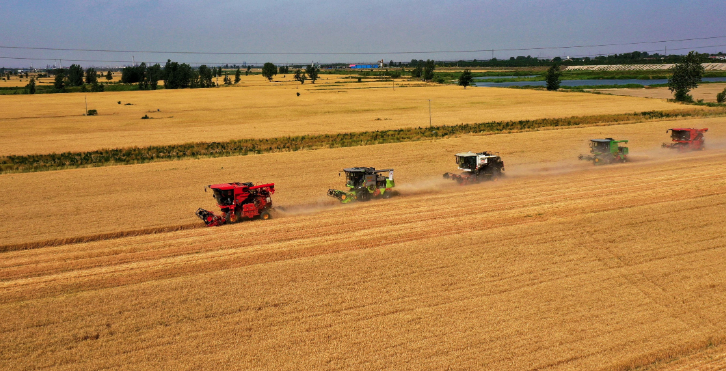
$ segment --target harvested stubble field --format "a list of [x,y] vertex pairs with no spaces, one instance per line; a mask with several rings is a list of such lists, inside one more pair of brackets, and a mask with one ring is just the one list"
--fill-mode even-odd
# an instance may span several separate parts
[[[0,369],[231,369],[627,369],[634,366],[706,365],[705,357],[722,357],[726,323],[726,236],[723,232],[726,197],[726,122],[719,117],[666,120],[491,135],[471,135],[428,141],[44,172],[0,175],[0,316]],[[355,131],[388,128],[427,122],[426,98],[441,93],[440,112],[453,112],[453,123],[677,109],[683,106],[653,100],[579,94],[437,87],[384,90],[384,83],[342,83],[300,87],[302,95],[328,99],[333,108],[297,103],[299,119],[279,109],[299,87],[288,81],[269,84],[249,78],[246,86],[194,91],[109,93],[109,109],[125,109],[116,100],[142,102],[129,108],[142,111],[161,101],[174,105],[183,119],[147,120],[148,128],[119,119],[84,126],[62,106],[79,94],[53,95],[52,108],[29,107],[43,116],[57,110],[61,117],[47,121],[2,120],[0,143],[17,146],[3,155],[117,147],[111,142],[141,144],[241,138],[254,132],[249,123],[259,124],[259,137],[287,135],[283,128],[302,134]],[[276,182],[277,219],[153,234],[149,232],[202,224],[193,214],[197,207],[216,208],[204,185],[232,181]],[[363,165],[395,168],[401,196],[390,200],[340,206],[324,195],[328,187],[343,188],[338,169]],[[455,170],[453,152],[486,150],[499,151],[507,164],[507,179],[462,188],[441,179],[441,173]],[[631,163],[596,168],[575,158],[588,150],[587,139],[607,136],[630,139]],[[680,154],[658,148],[668,127],[709,127],[706,152]],[[96,239],[86,243],[68,243],[72,238]],[[356,98],[337,100],[332,94]]]
[[[432,179],[438,180],[444,172],[457,170],[452,154],[468,150],[488,150],[501,152],[510,175],[525,175],[540,165],[554,172],[574,168],[588,168],[590,164],[576,161],[577,155],[588,151],[588,139],[611,136],[630,140],[629,146],[634,160],[673,155],[657,147],[669,138],[666,129],[676,126],[711,127],[708,135],[711,145],[726,140],[726,127],[723,118],[649,122],[636,124],[588,127],[507,134],[472,136],[417,142],[209,159],[175,161],[137,165],[0,175],[0,186],[4,191],[0,196],[0,219],[14,222],[0,224],[0,246],[109,233],[118,233],[151,228],[171,227],[201,223],[193,214],[197,207],[215,208],[211,194],[202,190],[208,184],[236,181],[275,182],[278,190],[273,199],[277,206],[324,203],[331,199],[324,195],[328,188],[343,188],[344,182],[337,172],[345,167],[369,165],[381,168],[395,168],[398,185],[423,184]],[[34,204],[43,205],[42,213],[29,209],[29,199]]]
[[[622,369],[703,348],[708,342],[722,343],[726,326],[726,235],[722,232],[726,206],[726,152],[714,150],[598,168],[588,166],[561,173],[513,176],[506,180],[468,187],[423,187],[387,201],[325,208],[315,213],[235,225],[3,253],[0,272],[0,368],[98,369],[103,368],[238,369]],[[564,130],[539,134],[564,134]]]
[[[199,141],[224,141],[233,139],[350,132],[425,126],[429,124],[429,98],[431,102],[433,123],[437,125],[652,111],[682,109],[682,105],[655,100],[582,93],[553,93],[527,90],[470,88],[433,85],[392,89],[391,83],[375,82],[357,83],[339,76],[326,76],[316,84],[300,84],[286,80],[270,83],[260,76],[249,76],[236,86],[212,89],[56,94],[3,96],[3,106],[7,108],[0,111],[0,155],[19,155],[71,151],[87,151],[96,149],[170,144]],[[88,97],[88,109],[97,109],[100,115],[84,117],[85,104],[84,97]],[[145,114],[153,119],[141,120]]]

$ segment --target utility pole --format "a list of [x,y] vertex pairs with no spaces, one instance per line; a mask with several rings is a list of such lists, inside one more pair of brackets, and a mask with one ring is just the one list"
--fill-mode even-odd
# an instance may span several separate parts
[[431,101],[429,98],[428,102],[429,100],[429,113],[430,123],[430,127],[432,126],[432,122],[431,109]]

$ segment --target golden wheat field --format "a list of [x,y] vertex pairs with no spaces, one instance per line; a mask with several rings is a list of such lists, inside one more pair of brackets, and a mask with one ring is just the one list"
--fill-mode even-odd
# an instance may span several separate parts
[[[710,127],[708,137],[712,145],[726,141],[726,123],[722,117],[674,121],[661,121],[622,125],[589,127],[494,135],[472,135],[439,140],[356,147],[207,159],[195,159],[147,164],[0,175],[0,201],[4,206],[0,211],[0,220],[10,220],[14,223],[0,223],[0,245],[4,245],[149,228],[184,225],[199,222],[194,213],[197,207],[215,208],[213,197],[202,189],[207,185],[232,181],[273,182],[278,186],[275,201],[278,206],[323,203],[331,199],[325,195],[328,188],[344,187],[344,180],[338,176],[338,171],[350,166],[374,166],[378,168],[394,168],[400,185],[438,180],[444,172],[457,170],[452,155],[457,152],[487,150],[501,152],[510,175],[524,175],[541,167],[556,172],[560,168],[587,168],[592,165],[577,160],[577,155],[588,151],[588,139],[607,137],[629,139],[633,161],[674,155],[657,147],[670,139],[665,130],[675,126]],[[35,212],[27,207],[29,198],[44,206],[41,212]]]
[[[528,90],[468,88],[401,82],[396,90],[391,83],[375,82],[358,83],[338,76],[325,76],[315,84],[298,84],[288,75],[270,83],[261,76],[247,76],[239,85],[214,89],[56,94],[2,96],[4,109],[0,111],[0,155],[17,155],[181,143],[196,141],[223,141],[234,139],[362,131],[436,125],[591,115],[679,109],[680,105],[656,100],[581,93],[552,93]],[[99,116],[83,116],[87,100],[89,109],[97,109]],[[431,100],[431,121],[429,115],[429,100]],[[140,119],[147,114],[152,119]]]
[[[29,173],[0,174],[0,346],[0,369],[243,369],[262,370],[337,369],[646,370],[717,369],[725,364],[726,282],[726,119],[714,117],[620,123],[484,135],[464,135],[436,140]],[[434,125],[680,109],[684,106],[654,99],[588,94],[442,86],[397,82],[363,82],[331,75],[303,86],[279,74],[271,84],[259,76],[247,76],[239,86],[197,90],[89,93],[89,109],[99,109],[99,117],[83,117],[82,93],[1,97],[0,124],[0,155],[40,153],[128,146],[374,130],[428,125],[428,99],[432,99]],[[206,185],[233,181],[275,182],[275,217],[207,229],[193,214],[198,207],[218,211]],[[338,170],[354,166],[394,167],[399,197],[343,206],[325,194],[328,188],[344,188]],[[456,171],[455,152],[487,150],[500,153],[508,175],[499,181],[464,187],[441,178],[443,172]],[[576,157],[588,151],[588,138],[629,139],[630,163],[597,167]],[[672,127],[708,127],[706,151],[681,153],[660,148]]]
[[704,152],[644,159],[623,165],[534,172],[476,186],[438,188],[436,184],[420,185],[391,200],[332,207],[273,220],[3,253],[0,263],[1,368],[100,369],[104,368],[179,369],[486,369],[509,370],[546,369],[623,369],[678,355],[724,340],[726,293],[726,236],[723,232],[726,203],[726,151],[715,149]]

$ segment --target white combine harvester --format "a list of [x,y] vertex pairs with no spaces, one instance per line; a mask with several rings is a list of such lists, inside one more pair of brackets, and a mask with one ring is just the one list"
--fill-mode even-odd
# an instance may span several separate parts
[[455,155],[458,168],[463,171],[461,174],[446,173],[442,176],[446,179],[451,179],[455,180],[461,184],[465,184],[476,183],[487,180],[493,180],[500,176],[505,172],[504,163],[498,154],[493,154],[487,151],[478,153],[469,152],[459,153]]

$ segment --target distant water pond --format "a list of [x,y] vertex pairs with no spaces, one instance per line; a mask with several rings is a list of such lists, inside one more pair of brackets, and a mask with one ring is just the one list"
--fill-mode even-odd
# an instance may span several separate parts
[[[654,79],[650,80],[636,79],[595,79],[593,80],[561,80],[561,86],[575,87],[580,86],[609,85],[618,85],[637,84],[646,86],[658,84],[666,84],[668,79]],[[493,82],[475,82],[473,85],[483,87],[500,87],[523,86],[546,86],[546,81],[518,81],[516,82],[503,82],[499,83]],[[708,77],[701,80],[705,82],[726,82],[726,77]],[[501,79],[505,77],[497,77]]]
[[538,75],[529,75],[525,76],[488,76],[474,77],[474,80],[499,79],[504,79],[523,78],[528,78],[535,77]]

